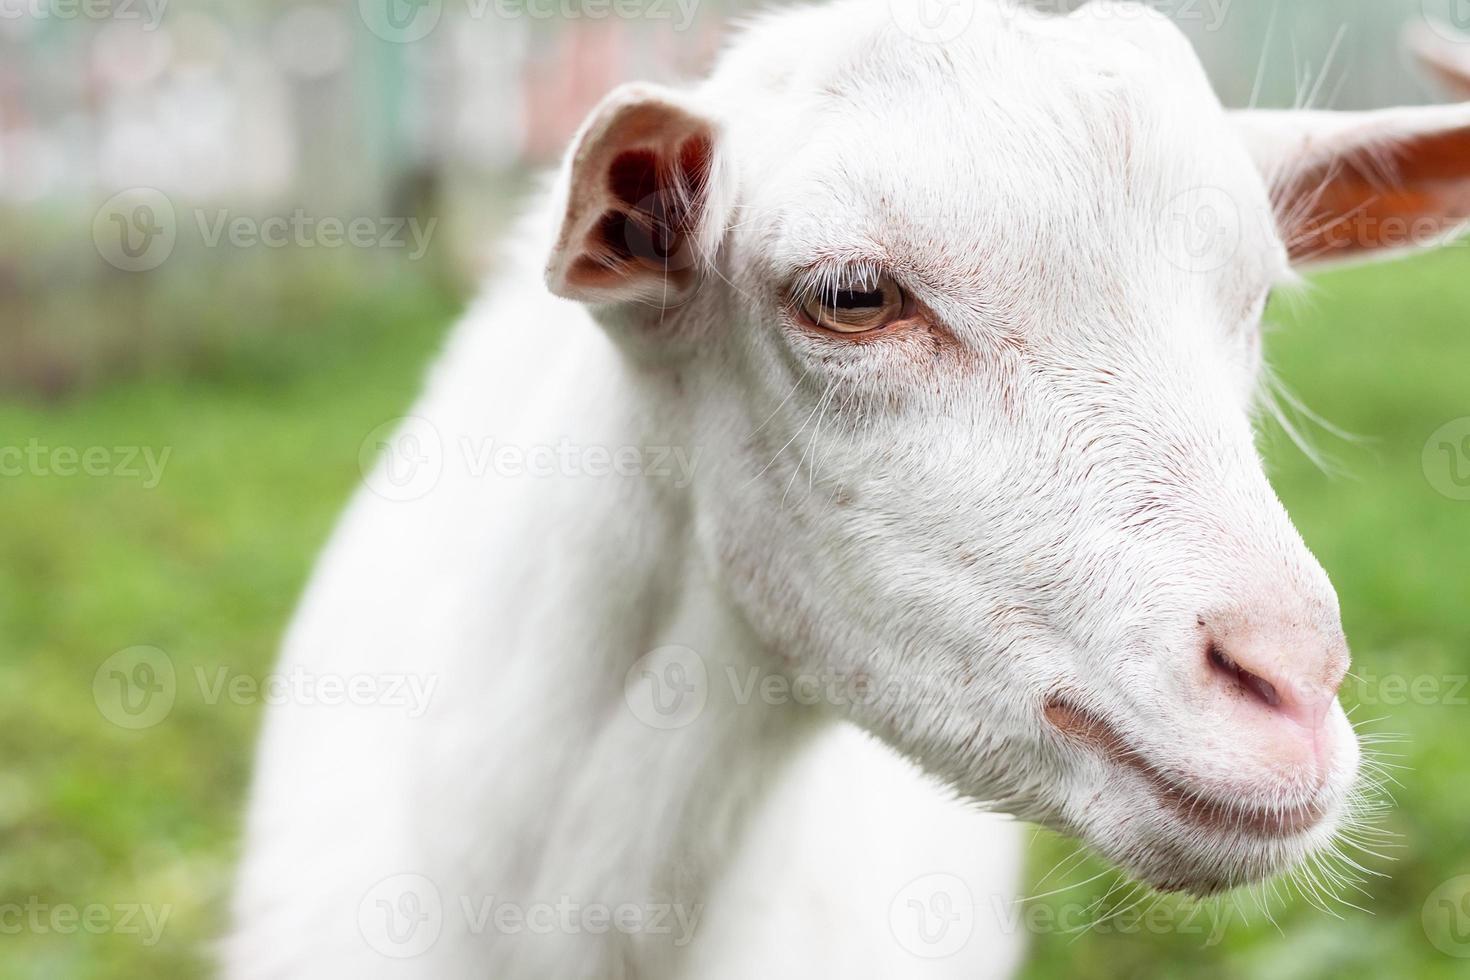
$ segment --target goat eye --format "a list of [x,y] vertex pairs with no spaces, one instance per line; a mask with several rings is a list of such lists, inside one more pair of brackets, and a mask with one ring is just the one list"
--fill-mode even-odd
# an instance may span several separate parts
[[881,276],[876,281],[859,283],[838,284],[836,289],[828,289],[805,300],[801,305],[802,312],[818,327],[844,334],[866,333],[885,326],[899,318],[905,305],[905,295],[889,276]]

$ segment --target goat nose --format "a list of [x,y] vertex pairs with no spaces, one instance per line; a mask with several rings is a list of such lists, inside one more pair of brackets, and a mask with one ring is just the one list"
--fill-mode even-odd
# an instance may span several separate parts
[[1211,642],[1206,654],[1211,671],[1226,685],[1234,688],[1263,707],[1293,721],[1311,732],[1322,726],[1322,719],[1338,695],[1338,682],[1322,683],[1296,676],[1278,667],[1255,663],[1258,659],[1244,654],[1240,651],[1229,651],[1217,642]]
[[[1257,717],[1269,723],[1278,719],[1290,722],[1312,746],[1315,754],[1321,756],[1325,745],[1319,737],[1325,727],[1324,722],[1335,701],[1348,664],[1346,644],[1338,630],[1301,629],[1294,627],[1241,629],[1210,632],[1205,647],[1205,684],[1256,709]],[[1282,737],[1290,735],[1290,727],[1279,730]]]

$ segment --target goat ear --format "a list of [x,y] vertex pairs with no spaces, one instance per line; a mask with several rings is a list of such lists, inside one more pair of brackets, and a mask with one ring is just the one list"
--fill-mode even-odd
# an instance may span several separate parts
[[563,171],[557,212],[562,223],[545,273],[550,290],[559,296],[591,304],[621,306],[637,303],[657,311],[684,302],[700,284],[707,256],[719,238],[711,201],[717,132],[714,123],[679,94],[652,85],[632,84],[615,89],[594,111],[579,133]]
[[1294,265],[1383,258],[1414,249],[1440,245],[1457,237],[1470,223],[1470,104],[1394,109],[1370,112],[1245,111],[1234,114],[1237,127],[1271,188],[1276,219]]

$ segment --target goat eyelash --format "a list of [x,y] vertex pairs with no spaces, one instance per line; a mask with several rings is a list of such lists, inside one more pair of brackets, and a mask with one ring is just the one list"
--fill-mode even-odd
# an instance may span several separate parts
[[832,299],[841,291],[855,289],[860,290],[876,288],[884,276],[891,276],[903,288],[903,284],[892,271],[878,262],[861,260],[819,264],[808,267],[795,275],[788,290],[789,298],[794,305],[799,306],[813,300]]

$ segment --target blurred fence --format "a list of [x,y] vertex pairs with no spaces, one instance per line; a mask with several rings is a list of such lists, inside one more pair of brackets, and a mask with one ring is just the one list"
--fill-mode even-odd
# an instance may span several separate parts
[[[233,7],[196,0],[0,0],[0,200],[23,205],[58,194],[141,185],[175,188],[188,195],[268,199],[298,188],[312,201],[379,193],[391,175],[423,166],[497,167],[551,158],[587,107],[611,85],[628,77],[676,78],[697,75],[710,62],[725,24],[739,7],[705,0],[346,0],[333,5],[262,3]],[[1265,100],[1277,104],[1294,101],[1327,72],[1318,94],[1348,107],[1423,98],[1423,89],[1404,67],[1395,42],[1403,23],[1427,11],[1453,23],[1470,21],[1470,2],[1455,0],[1144,0],[1173,18],[1194,38],[1228,101],[1246,100],[1263,65]],[[1036,0],[1042,6],[1077,6],[1057,0]],[[951,0],[892,0],[942,5]]]
[[227,201],[236,205],[308,201],[313,207],[362,212],[391,202],[398,180],[419,180],[425,172],[492,171],[551,159],[591,103],[617,81],[634,76],[666,78],[697,73],[714,53],[719,21],[708,3],[635,0],[652,18],[561,16],[554,9],[508,5],[504,0],[463,0],[464,10],[445,9],[442,0],[374,0],[332,5],[255,5],[236,10],[188,0],[0,0],[0,201],[15,207],[145,185],[195,201]]
[[[402,265],[404,254],[367,235],[369,246],[304,257],[297,226],[342,226],[357,220],[433,219],[433,251],[418,269],[435,269],[462,290],[482,274],[493,230],[502,223],[526,168],[553,160],[588,108],[614,83],[630,77],[672,80],[696,77],[709,65],[731,20],[750,8],[749,0],[343,0],[330,4],[193,0],[0,0],[0,345],[0,388],[61,392],[137,363],[133,349],[195,343],[209,318],[194,308],[244,276],[235,293],[261,299],[313,291],[281,284],[324,262]],[[1429,93],[1398,51],[1400,28],[1427,13],[1470,28],[1470,0],[1145,0],[1190,33],[1228,104],[1292,105],[1306,99],[1345,108],[1424,100]],[[151,234],[166,209],[173,224],[166,269],[132,261],[98,239]],[[108,214],[106,203],[136,187],[154,189],[160,206]],[[237,218],[254,222],[257,235],[243,244],[229,231]],[[274,240],[259,233],[276,217],[296,229]],[[895,0],[942,13],[959,0]],[[1068,0],[1035,0],[1054,9],[1078,5]]]

